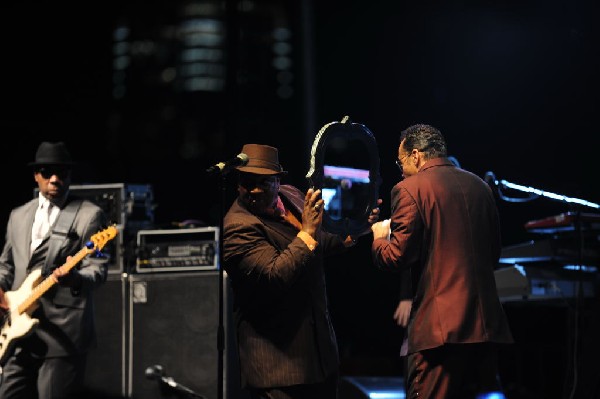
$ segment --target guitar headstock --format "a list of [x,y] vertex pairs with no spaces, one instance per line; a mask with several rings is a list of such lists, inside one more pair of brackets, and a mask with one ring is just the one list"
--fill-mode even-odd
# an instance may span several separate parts
[[93,246],[88,245],[88,249],[101,250],[105,246],[107,242],[114,238],[118,233],[116,226],[117,225],[113,225],[95,234],[90,238],[90,242],[91,242]]

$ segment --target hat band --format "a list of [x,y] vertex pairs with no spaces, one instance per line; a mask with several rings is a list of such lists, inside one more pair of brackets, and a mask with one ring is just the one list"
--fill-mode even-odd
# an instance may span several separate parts
[[251,158],[249,162],[246,166],[247,167],[259,167],[268,169],[276,171],[282,171],[282,167],[277,163],[272,162],[268,160],[263,159]]

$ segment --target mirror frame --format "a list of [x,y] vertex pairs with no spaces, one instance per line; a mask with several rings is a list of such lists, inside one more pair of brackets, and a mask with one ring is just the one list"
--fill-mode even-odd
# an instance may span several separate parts
[[324,182],[324,160],[326,151],[331,142],[336,139],[359,140],[365,145],[369,159],[369,172],[368,203],[361,213],[352,218],[345,217],[338,220],[332,218],[324,211],[323,216],[323,230],[344,237],[350,235],[354,237],[362,235],[370,228],[368,218],[372,210],[376,207],[379,196],[379,188],[381,184],[380,167],[380,160],[376,141],[370,130],[364,125],[350,122],[347,115],[340,122],[330,122],[321,128],[314,140],[311,150],[310,168],[306,176],[311,186],[316,189],[322,189]]

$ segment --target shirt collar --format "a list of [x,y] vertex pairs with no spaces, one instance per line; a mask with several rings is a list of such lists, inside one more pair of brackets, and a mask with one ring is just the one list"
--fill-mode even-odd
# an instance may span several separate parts
[[48,198],[44,197],[40,192],[38,195],[38,208],[47,208],[47,206],[51,203],[61,209],[66,201],[66,197],[64,198],[60,201],[55,202],[51,202]]
[[38,195],[38,208],[42,209],[43,208],[47,208],[50,202],[49,200],[40,193]]

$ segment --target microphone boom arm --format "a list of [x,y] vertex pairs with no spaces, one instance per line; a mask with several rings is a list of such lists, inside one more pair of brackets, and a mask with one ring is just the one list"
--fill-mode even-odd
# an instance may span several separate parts
[[[487,172],[484,179],[491,185],[493,184],[497,191],[500,198],[506,201],[513,202],[523,202],[532,200],[541,197],[548,198],[557,201],[581,205],[597,209],[600,209],[600,204],[595,203],[585,200],[554,193],[531,187],[509,182],[505,180],[497,180],[493,172]],[[529,194],[529,198],[514,198],[505,196],[502,190],[503,188],[523,192]]]
[[146,368],[145,373],[147,379],[159,381],[160,383],[181,394],[183,394],[190,398],[205,399],[207,397],[202,396],[186,386],[183,385],[176,382],[172,377],[165,375],[164,368],[160,365],[157,364]]

